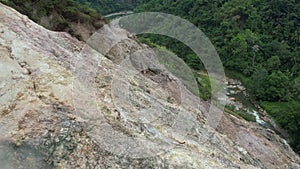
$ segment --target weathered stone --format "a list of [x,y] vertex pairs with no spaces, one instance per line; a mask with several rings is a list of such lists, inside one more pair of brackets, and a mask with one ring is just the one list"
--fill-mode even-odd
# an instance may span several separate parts
[[[138,43],[135,38],[128,38],[128,33],[121,29],[110,27],[98,32],[100,39],[94,39],[95,44],[103,44],[103,48],[95,50],[65,33],[48,31],[12,9],[0,4],[0,26],[3,33],[0,34],[0,72],[0,110],[5,110],[5,115],[0,115],[0,163],[9,168],[48,168],[224,168],[262,168],[299,167],[299,158],[286,143],[276,134],[267,130],[256,124],[247,122],[229,115],[224,115],[216,131],[204,123],[209,104],[201,100],[185,89],[181,83],[157,61],[146,45]],[[119,64],[134,52],[135,75],[129,77],[126,70],[122,72]],[[2,162],[3,157],[17,149],[17,155],[9,157],[9,163]],[[29,154],[32,160],[19,160]],[[31,165],[27,161],[34,161],[41,166]],[[104,57],[105,53],[112,58],[112,62]],[[122,88],[117,88],[113,82],[117,82]],[[145,59],[140,60],[139,55],[142,55]],[[25,68],[29,73],[22,73]],[[118,100],[117,96],[126,98]],[[47,163],[40,161],[46,159]],[[8,142],[12,146],[6,146]],[[18,145],[16,149],[11,147]],[[136,157],[132,155],[141,155]]]

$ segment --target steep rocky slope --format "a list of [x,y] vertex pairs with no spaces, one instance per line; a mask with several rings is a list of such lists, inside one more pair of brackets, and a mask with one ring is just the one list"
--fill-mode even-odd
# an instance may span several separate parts
[[[106,26],[97,32],[89,42],[93,48],[77,40],[66,33],[49,31],[31,21],[25,16],[20,14],[13,9],[0,4],[0,111],[0,160],[1,168],[182,168],[299,168],[299,158],[291,149],[288,144],[271,130],[267,130],[254,123],[250,123],[232,116],[224,114],[216,131],[206,124],[206,117],[209,104],[200,100],[189,92],[176,77],[169,73],[155,58],[155,54],[151,49],[135,40],[134,36],[121,29]],[[135,66],[134,70],[130,68],[131,63]],[[99,44],[98,48],[92,45]]]

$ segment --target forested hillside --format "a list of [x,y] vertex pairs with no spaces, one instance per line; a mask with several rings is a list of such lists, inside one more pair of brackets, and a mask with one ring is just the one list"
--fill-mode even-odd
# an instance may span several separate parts
[[[261,103],[275,119],[279,124],[289,132],[294,148],[300,150],[300,75],[300,1],[288,0],[215,0],[211,1],[203,0],[183,0],[179,1],[169,0],[140,0],[135,12],[151,11],[163,12],[173,14],[189,20],[201,29],[211,40],[216,47],[226,69],[227,75],[241,79],[249,90],[253,98]],[[160,37],[151,35],[146,37],[156,43],[166,46],[175,52],[187,62],[191,66],[198,70],[197,58],[186,46],[169,38]]]
[[0,2],[12,7],[36,22],[41,25],[51,30],[58,31],[62,31],[67,32],[76,37],[80,40],[85,40],[105,23],[100,14],[99,14],[93,9],[85,5],[80,4],[75,0],[13,0],[0,0]]
[[134,8],[137,4],[137,0],[120,0],[116,1],[110,0],[78,0],[78,2],[89,6],[97,10],[99,13],[104,14],[109,14],[111,13],[123,11],[130,10],[134,9]]

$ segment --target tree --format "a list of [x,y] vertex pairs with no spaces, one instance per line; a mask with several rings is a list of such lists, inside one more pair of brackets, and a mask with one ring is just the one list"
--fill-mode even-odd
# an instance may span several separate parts
[[294,97],[294,99],[298,100],[299,102],[300,100],[300,76],[296,77],[298,78],[295,78],[292,85],[293,85],[292,88],[292,93]]
[[289,88],[289,78],[284,74],[280,71],[275,71],[270,75],[268,76],[265,87],[266,87],[265,92],[267,98],[265,98],[265,100],[274,101],[289,101],[291,96],[288,90]]
[[268,71],[271,72],[275,70],[278,70],[280,68],[281,62],[278,56],[272,56],[272,57],[268,59],[266,64],[267,66]]
[[232,39],[228,45],[232,54],[232,57],[229,62],[224,65],[226,65],[233,70],[237,70],[243,72],[246,76],[251,75],[253,71],[254,72],[256,65],[255,66],[255,61],[256,57],[260,56],[258,52],[259,52],[259,46],[261,42],[259,36],[248,29],[247,29],[243,32],[239,33],[234,37]]
[[261,99],[261,100],[265,99],[265,82],[267,81],[268,77],[268,73],[266,69],[258,69],[258,70],[254,72],[254,73],[251,77],[251,81],[249,85],[249,89],[252,94],[257,98],[255,99]]

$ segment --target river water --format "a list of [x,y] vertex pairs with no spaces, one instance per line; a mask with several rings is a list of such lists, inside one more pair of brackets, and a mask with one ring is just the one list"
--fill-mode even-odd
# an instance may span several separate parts
[[246,89],[242,84],[240,81],[233,79],[228,79],[227,85],[225,89],[226,91],[227,98],[226,99],[226,105],[229,105],[234,106],[234,111],[239,112],[243,112],[255,117],[255,121],[262,126],[270,129],[275,130],[274,123],[272,119],[267,115],[266,111],[261,108],[258,104],[251,100],[248,94]]

